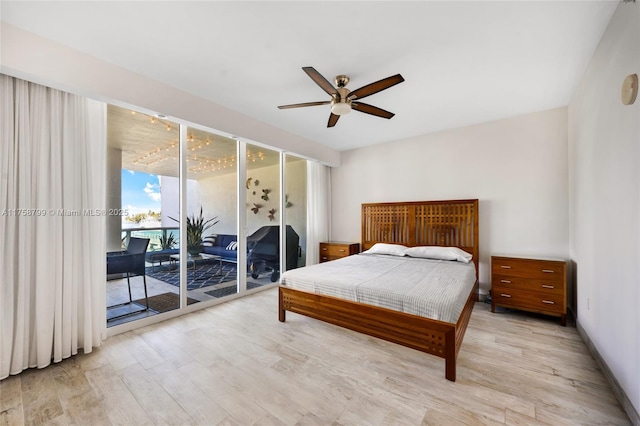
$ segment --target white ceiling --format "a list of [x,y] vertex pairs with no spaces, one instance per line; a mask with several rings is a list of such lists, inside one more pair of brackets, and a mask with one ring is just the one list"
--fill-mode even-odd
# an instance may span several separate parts
[[[178,124],[169,120],[115,106],[110,104],[107,110],[107,143],[109,147],[116,148],[121,151],[122,168],[162,176],[179,177],[179,137]],[[187,178],[197,180],[237,172],[237,144],[236,140],[188,126],[186,151],[187,161]],[[250,171],[265,167],[278,166],[280,159],[279,152],[248,144],[246,168]],[[290,163],[301,160],[293,155],[286,155],[286,161]]]
[[[567,105],[569,100],[619,2],[615,1],[446,1],[307,2],[233,1],[160,2],[150,1],[113,2],[1,1],[0,14],[3,21],[188,92],[340,151]],[[351,90],[400,72],[407,81],[368,98],[364,101],[397,114],[390,121],[354,111],[328,129],[329,105],[287,110],[276,109],[283,104],[328,100],[329,96],[302,71],[302,66],[313,66],[331,82],[336,74],[348,74]]]

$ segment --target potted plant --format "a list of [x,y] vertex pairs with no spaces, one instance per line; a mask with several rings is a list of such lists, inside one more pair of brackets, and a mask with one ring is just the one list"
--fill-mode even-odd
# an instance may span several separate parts
[[[187,236],[187,252],[192,255],[197,255],[201,252],[202,248],[203,235],[205,231],[219,222],[216,217],[206,220],[203,218],[203,209],[201,208],[198,216],[195,215],[187,216],[187,224],[186,228]],[[176,218],[170,218],[177,222]]]
[[161,249],[164,250],[173,249],[177,242],[175,237],[173,233],[171,232],[166,232],[160,237],[160,241]]

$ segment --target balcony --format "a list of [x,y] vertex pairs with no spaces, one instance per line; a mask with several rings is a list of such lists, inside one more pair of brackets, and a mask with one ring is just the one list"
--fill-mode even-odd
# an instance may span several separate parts
[[[180,262],[185,257],[178,254],[178,227],[154,227],[152,228],[130,228],[122,230],[122,241],[125,248],[130,237],[149,238],[150,240],[146,255],[145,267],[147,288],[150,309],[145,311],[146,303],[142,276],[130,277],[131,287],[131,299],[134,303],[129,303],[129,289],[126,277],[116,275],[107,277],[107,294],[106,292],[108,327],[137,319],[169,311],[179,307]],[[205,254],[194,256],[185,254],[187,259],[187,300],[189,304],[227,297],[237,293],[237,263],[232,260]],[[258,275],[247,274],[247,290],[252,290],[259,287],[272,284],[269,274]],[[175,244],[169,247],[165,244],[169,235],[174,235]]]

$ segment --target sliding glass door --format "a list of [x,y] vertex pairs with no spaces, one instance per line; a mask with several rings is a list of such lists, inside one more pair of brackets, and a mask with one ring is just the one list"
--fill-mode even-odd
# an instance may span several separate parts
[[178,217],[180,193],[177,183],[179,174],[179,124],[137,111],[109,105],[107,113],[107,252],[107,311],[108,327],[178,308],[180,289],[176,268],[177,245],[180,238],[178,223],[171,217]]
[[247,254],[247,290],[270,284],[278,280],[280,272],[279,227],[281,214],[280,201],[280,153],[254,145],[246,144],[246,175],[245,179],[246,201],[246,222],[247,236],[246,240]]
[[238,176],[237,142],[238,141],[188,126],[186,136],[187,190],[186,194],[187,228],[187,304],[223,298],[237,293],[238,269],[238,226],[237,222]]
[[307,232],[306,227],[307,216],[306,211],[307,201],[306,197],[307,179],[307,160],[291,155],[285,155],[284,180],[285,193],[283,203],[284,203],[285,221],[287,225],[287,230],[285,250],[285,256],[286,262],[284,267],[288,270],[305,265]]

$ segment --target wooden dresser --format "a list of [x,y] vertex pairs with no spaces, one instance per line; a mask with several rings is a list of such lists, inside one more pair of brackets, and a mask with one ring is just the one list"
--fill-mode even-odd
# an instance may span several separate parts
[[513,257],[491,256],[491,311],[495,313],[495,306],[499,306],[550,315],[559,316],[562,327],[566,325],[566,314],[567,310],[566,295],[566,262],[562,260],[549,260]]
[[355,254],[360,253],[360,243],[355,243],[331,241],[327,242],[321,242],[319,246],[319,250],[320,256],[319,262],[321,263],[341,258]]

